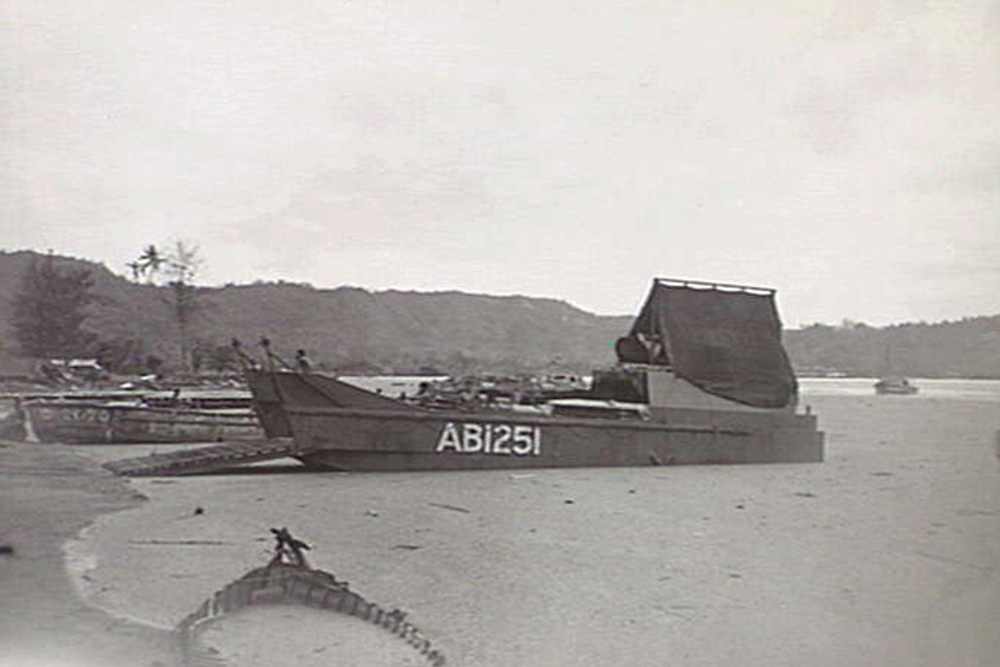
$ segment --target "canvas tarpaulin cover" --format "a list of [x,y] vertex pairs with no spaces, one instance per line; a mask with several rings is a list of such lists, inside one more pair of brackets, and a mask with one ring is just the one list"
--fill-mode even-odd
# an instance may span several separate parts
[[661,341],[676,375],[713,394],[752,406],[773,408],[787,406],[796,393],[796,381],[781,341],[781,325],[773,297],[773,291],[657,280],[632,328],[630,336]]

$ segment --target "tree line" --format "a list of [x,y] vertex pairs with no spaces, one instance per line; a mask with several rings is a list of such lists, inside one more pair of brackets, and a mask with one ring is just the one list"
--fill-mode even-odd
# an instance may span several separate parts
[[[107,370],[120,372],[157,373],[168,366],[187,372],[205,370],[224,371],[238,369],[238,360],[232,346],[215,344],[198,339],[194,334],[194,325],[200,309],[199,292],[193,281],[202,263],[197,246],[178,240],[170,250],[161,250],[155,245],[148,245],[137,258],[128,264],[133,282],[168,288],[166,302],[172,315],[173,336],[177,350],[175,359],[165,359],[149,351],[145,342],[131,337],[106,338],[87,328],[88,308],[101,297],[92,293],[93,283],[92,270],[61,265],[52,254],[32,257],[22,276],[13,300],[12,331],[22,356],[45,360],[83,358],[97,358]],[[158,290],[155,298],[164,298]]]
[[841,374],[871,377],[890,375],[938,378],[1000,378],[1000,315],[962,318],[956,321],[933,323],[907,323],[875,328],[862,323],[846,322],[838,326],[816,324],[800,329],[785,332],[784,343],[795,368],[802,374]]
[[[253,343],[265,334],[285,353],[304,347],[318,366],[344,373],[459,374],[477,372],[585,372],[614,362],[613,341],[628,330],[632,317],[597,317],[558,300],[464,294],[459,292],[422,293],[393,291],[374,293],[358,288],[317,289],[307,285],[283,283],[198,287],[193,283],[201,262],[194,246],[146,246],[128,266],[127,278],[88,262],[27,252],[0,255],[0,326],[16,340],[20,354],[38,359],[96,357],[108,371],[126,373],[237,371],[239,364],[229,340],[241,337],[253,354]],[[900,374],[915,377],[965,377],[1000,378],[1000,319],[999,315],[932,324],[918,323],[879,327],[847,322],[837,326],[819,324],[784,332],[784,343],[795,368],[803,374],[842,374],[861,376]]]

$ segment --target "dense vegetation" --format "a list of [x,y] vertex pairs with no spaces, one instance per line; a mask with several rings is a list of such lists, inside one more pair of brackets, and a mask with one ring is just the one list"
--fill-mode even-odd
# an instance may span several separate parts
[[[269,336],[276,352],[290,361],[296,348],[307,349],[314,363],[345,372],[430,372],[586,370],[614,362],[613,341],[628,330],[632,317],[595,316],[558,300],[516,296],[500,297],[450,292],[424,293],[395,291],[373,292],[351,286],[325,290],[291,282],[196,288],[198,309],[188,324],[192,361],[201,369],[222,368],[234,362],[228,342],[238,337],[250,353],[257,353],[260,336]],[[817,372],[838,371],[856,375],[878,375],[894,372],[915,377],[1000,377],[1000,315],[933,324],[905,324],[882,328],[859,325],[828,326],[819,324],[785,332],[785,343],[796,369]],[[172,288],[131,281],[96,263],[55,256],[55,267],[87,272],[91,285],[85,328],[96,336],[87,348],[113,370],[138,371],[160,364],[176,369],[180,364],[180,338]],[[0,357],[23,353],[14,332],[14,305],[26,271],[38,254],[24,251],[0,254]]]
[[[195,361],[202,369],[223,366],[233,360],[228,353],[230,339],[240,339],[249,353],[260,352],[255,343],[263,336],[269,337],[276,352],[290,362],[295,349],[305,348],[315,364],[348,372],[461,372],[472,371],[583,370],[613,362],[613,342],[629,328],[630,317],[598,317],[556,300],[463,294],[458,292],[421,293],[392,291],[375,293],[357,288],[320,289],[286,282],[197,289],[198,310],[189,324]],[[168,368],[180,365],[179,335],[170,288],[130,281],[99,264],[67,258],[56,258],[57,265],[90,270],[93,298],[88,307],[87,328],[98,334],[101,360],[116,370],[141,370],[149,359],[165,361]],[[19,350],[9,324],[9,314],[22,276],[35,252],[0,253],[0,348],[14,354]]]
[[836,327],[818,324],[785,333],[785,345],[798,371],[826,372],[837,371],[857,376],[876,376],[896,374],[917,377],[1000,378],[1000,316],[966,318],[958,321],[933,324],[909,323],[877,328],[861,324],[851,324]]
[[48,255],[42,257],[32,257],[22,273],[18,290],[12,300],[11,328],[21,350],[26,356],[46,358],[74,356],[92,345],[96,336],[85,329],[84,323],[87,318],[86,307],[91,297],[90,292],[91,282],[89,269],[57,268],[54,256]]

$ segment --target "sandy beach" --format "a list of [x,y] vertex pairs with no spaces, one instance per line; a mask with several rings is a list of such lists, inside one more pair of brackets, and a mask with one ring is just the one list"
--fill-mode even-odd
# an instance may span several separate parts
[[174,652],[169,633],[114,617],[86,603],[78,594],[65,565],[63,545],[97,516],[138,506],[144,500],[126,481],[107,475],[97,464],[68,447],[0,442],[0,542],[14,548],[13,554],[0,556],[0,666],[5,667],[159,667],[174,664]]
[[[99,462],[150,451],[151,447],[77,448],[12,445],[2,449],[1,538],[16,545],[17,554],[1,559],[0,656],[19,656],[11,665],[172,665],[168,630],[216,591],[270,557],[270,527],[284,526],[312,545],[311,563],[351,582],[352,589],[387,608],[399,607],[454,665],[645,665],[993,666],[1000,657],[1000,465],[993,446],[1000,421],[1000,392],[991,384],[983,394],[927,391],[916,397],[875,397],[835,384],[807,388],[805,396],[827,434],[827,461],[821,464],[398,474],[290,473],[265,468],[255,473],[121,481],[100,470]],[[352,618],[302,607],[255,608],[209,624],[201,639],[225,665],[425,665],[399,638]]]

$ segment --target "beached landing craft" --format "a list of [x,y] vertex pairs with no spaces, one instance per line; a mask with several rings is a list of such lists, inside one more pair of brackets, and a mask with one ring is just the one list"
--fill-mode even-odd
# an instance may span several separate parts
[[319,373],[253,369],[246,372],[255,405],[269,437],[293,436],[295,456],[308,464],[337,470],[378,471],[739,463],[818,462],[823,460],[823,438],[813,414],[797,412],[797,384],[781,341],[781,327],[771,289],[657,278],[629,333],[616,343],[619,364],[612,370],[597,371],[589,394],[528,407],[510,403],[483,404],[474,398],[467,405],[441,409],[375,394]]
[[[248,408],[199,409],[171,407],[159,407],[128,401],[103,401],[61,397],[53,399],[43,398],[25,400],[21,405],[34,440],[45,443],[93,444],[160,443],[191,443],[254,439],[262,437],[263,431],[255,414]],[[227,406],[234,401],[215,400],[217,404]]]

